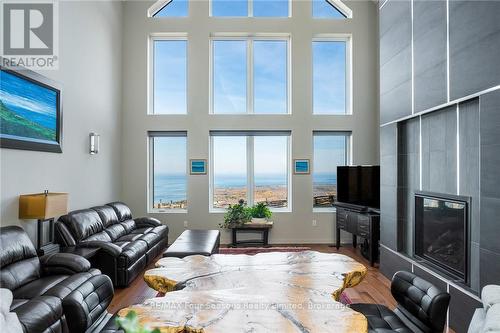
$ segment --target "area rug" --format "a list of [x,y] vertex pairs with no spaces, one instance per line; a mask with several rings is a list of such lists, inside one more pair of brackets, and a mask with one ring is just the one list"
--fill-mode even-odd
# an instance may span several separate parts
[[239,254],[254,255],[258,253],[277,252],[298,252],[312,250],[308,247],[241,247],[239,248],[219,248],[219,254]]

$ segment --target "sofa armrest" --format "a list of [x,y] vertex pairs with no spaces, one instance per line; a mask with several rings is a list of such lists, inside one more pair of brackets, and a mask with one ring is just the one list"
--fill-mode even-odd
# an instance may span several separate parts
[[40,259],[43,275],[69,274],[73,274],[77,273],[86,272],[90,270],[91,266],[90,262],[83,257],[69,253],[56,253],[42,256]]
[[110,255],[114,257],[118,257],[121,254],[122,250],[118,245],[109,242],[99,241],[85,241],[87,242],[82,242],[78,244],[78,247],[86,247],[97,248],[101,249],[101,251]]
[[82,284],[63,299],[62,303],[63,309],[67,319],[67,324],[70,332],[78,332],[93,331],[90,327],[95,328],[95,325],[101,323],[103,318],[107,315],[107,308],[111,302],[114,292],[112,281],[108,276],[101,274],[92,277]]
[[150,217],[141,217],[139,218],[135,218],[134,220],[136,223],[137,227],[141,227],[139,228],[146,227],[156,227],[162,225],[160,221],[158,219]]

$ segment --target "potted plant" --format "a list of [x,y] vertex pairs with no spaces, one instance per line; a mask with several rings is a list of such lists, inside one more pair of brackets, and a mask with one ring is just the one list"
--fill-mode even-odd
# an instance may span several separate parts
[[240,199],[238,203],[234,205],[229,205],[228,209],[224,216],[224,222],[218,225],[222,228],[226,228],[227,229],[244,224],[251,221],[252,217],[251,208],[246,207],[244,200]]
[[272,217],[272,213],[266,204],[266,203],[262,202],[255,205],[251,208],[252,222],[253,223],[265,223]]

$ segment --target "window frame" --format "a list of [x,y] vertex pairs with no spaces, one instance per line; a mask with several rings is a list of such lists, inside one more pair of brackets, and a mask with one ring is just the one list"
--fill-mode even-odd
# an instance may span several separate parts
[[[224,116],[242,116],[247,115],[270,116],[284,116],[292,114],[291,91],[292,80],[291,65],[291,33],[281,34],[226,34],[211,34],[209,40],[209,115]],[[255,97],[254,90],[254,68],[253,45],[254,41],[285,41],[287,45],[286,49],[287,53],[286,58],[286,113],[254,113],[254,101]],[[246,62],[247,66],[246,79],[246,113],[216,113],[214,108],[215,98],[215,87],[214,82],[215,78],[214,53],[214,42],[219,41],[242,41],[246,42]]]
[[353,11],[345,4],[342,1],[338,0],[326,0],[329,4],[329,5],[333,7],[337,10],[343,15],[345,16],[344,18],[322,17],[315,17],[314,14],[314,9],[313,11],[314,4],[312,0],[311,2],[311,17],[316,20],[316,19],[321,20],[335,20],[352,19],[353,17]]
[[[149,35],[148,42],[148,53],[147,57],[148,61],[147,70],[148,75],[147,84],[147,116],[188,116],[190,107],[189,94],[189,42],[187,33],[155,33]],[[155,113],[154,107],[155,87],[155,77],[154,73],[155,67],[155,41],[186,41],[186,112],[181,114]]]
[[213,0],[209,0],[209,17],[213,18],[224,19],[243,19],[247,18],[268,19],[284,19],[291,18],[292,16],[292,0],[288,0],[288,15],[286,16],[254,16],[254,12],[253,7],[254,0],[247,0],[247,15],[245,16],[217,16],[213,15]]
[[[313,36],[311,43],[311,62],[310,66],[311,80],[311,112],[313,116],[353,116],[353,82],[352,57],[353,53],[352,48],[352,34],[321,34]],[[346,61],[345,68],[346,66],[345,75],[346,79],[345,88],[345,113],[341,114],[330,113],[320,114],[314,112],[314,53],[313,46],[315,42],[346,42]]]
[[187,14],[186,16],[182,16],[160,17],[156,17],[156,15],[160,12],[166,7],[174,0],[158,0],[149,7],[147,11],[147,16],[148,18],[161,19],[176,19],[185,18],[189,17],[190,6],[189,5],[189,1],[187,0],[188,4],[187,5]]
[[[189,172],[188,135],[188,131],[148,131],[147,136],[148,153],[147,180],[147,194],[147,212],[154,214],[187,214],[189,207]],[[154,139],[157,137],[185,137],[186,139],[186,193],[187,209],[182,209],[177,208],[171,209],[164,209],[154,208]]]
[[[352,131],[341,131],[321,130],[313,131],[312,136],[312,146],[313,162],[315,157],[314,140],[314,136],[342,136],[346,138],[345,149],[345,157],[346,165],[352,165],[353,163],[352,156],[353,158],[353,136]],[[311,201],[313,213],[329,213],[336,212],[336,207],[314,207],[314,181],[315,163],[312,163],[311,182],[312,188],[311,186],[312,194]]]
[[215,184],[214,151],[214,137],[219,136],[246,136],[246,162],[247,172],[246,176],[247,182],[246,184],[247,188],[246,201],[249,206],[254,205],[255,176],[254,171],[254,138],[257,136],[287,136],[286,156],[287,160],[287,177],[287,206],[280,208],[268,208],[274,213],[288,213],[292,212],[292,138],[292,131],[215,131],[209,134],[209,213],[225,213],[228,209],[214,207],[214,188]]

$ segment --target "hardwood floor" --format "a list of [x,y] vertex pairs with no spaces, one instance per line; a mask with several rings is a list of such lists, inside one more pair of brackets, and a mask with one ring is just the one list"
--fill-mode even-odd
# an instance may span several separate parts
[[[363,282],[354,288],[350,288],[346,292],[350,299],[355,303],[359,302],[368,303],[376,303],[383,304],[391,308],[395,308],[395,302],[390,293],[390,281],[380,273],[377,267],[370,267],[369,262],[361,256],[358,249],[356,250],[349,246],[341,247],[338,252],[336,248],[317,244],[305,245],[301,244],[300,246],[307,246],[316,251],[328,253],[340,253],[348,256],[365,265],[368,269],[368,273]],[[145,300],[156,296],[157,292],[146,285],[142,278],[137,278],[128,288],[122,289],[116,289],[114,298],[108,309],[109,312],[114,313],[123,308],[133,304],[141,303]],[[153,262],[145,269],[149,269],[155,267]],[[281,245],[284,246],[292,246],[290,245]],[[144,275],[141,272],[140,276]]]

